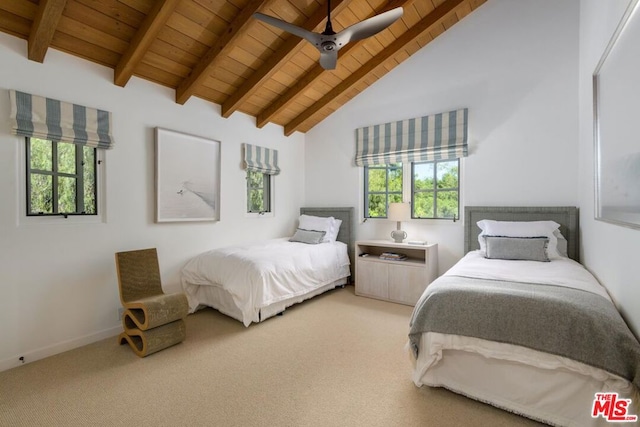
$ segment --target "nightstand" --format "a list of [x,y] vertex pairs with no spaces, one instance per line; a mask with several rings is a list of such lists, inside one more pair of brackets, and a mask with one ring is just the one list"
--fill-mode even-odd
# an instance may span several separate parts
[[[426,288],[438,275],[438,244],[416,245],[404,243],[397,243],[387,240],[367,240],[365,241],[357,241],[355,246],[356,256],[356,274],[355,291],[356,295],[364,296],[414,306]],[[382,253],[393,253],[404,259],[381,259]]]

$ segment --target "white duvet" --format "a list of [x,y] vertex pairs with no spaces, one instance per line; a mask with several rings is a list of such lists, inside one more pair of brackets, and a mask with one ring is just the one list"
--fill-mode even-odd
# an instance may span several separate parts
[[249,324],[257,311],[261,308],[277,302],[307,293],[342,278],[350,275],[347,245],[341,242],[325,243],[314,245],[288,241],[288,238],[267,240],[263,242],[216,249],[203,253],[191,259],[182,269],[182,285],[189,301],[190,312],[194,312],[198,307],[199,303],[197,298],[198,288],[202,286],[214,286],[221,287],[230,294],[243,315],[245,326]]

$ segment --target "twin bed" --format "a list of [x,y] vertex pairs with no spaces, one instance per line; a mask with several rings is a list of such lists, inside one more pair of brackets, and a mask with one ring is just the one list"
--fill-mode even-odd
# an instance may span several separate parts
[[[262,321],[282,312],[288,307],[339,286],[345,286],[350,276],[350,258],[353,253],[353,207],[323,208],[300,208],[300,221],[306,220],[310,228],[322,228],[325,224],[338,225],[336,229],[332,228],[326,236],[321,230],[301,230],[303,241],[307,235],[314,233],[323,240],[331,240],[315,244],[305,243],[284,238],[212,250],[201,254],[189,260],[182,270],[182,286],[188,298],[190,313],[206,305],[242,322],[245,326]],[[329,238],[332,231],[336,236]]]
[[[576,262],[578,255],[578,211],[574,207],[523,208],[468,207],[465,212],[465,256],[453,267],[429,286],[415,307],[411,321],[408,346],[414,368],[412,378],[415,384],[444,388],[551,425],[570,426],[608,426],[608,419],[639,415],[640,345],[618,313],[607,292],[587,270]],[[527,233],[528,224],[548,225],[551,220],[559,225],[560,235],[534,236],[546,233],[539,229]],[[618,409],[610,411],[604,399],[594,406],[597,393],[617,393]],[[488,229],[497,225],[501,235],[497,244],[490,243]],[[504,222],[518,221],[515,234],[510,233]],[[491,250],[494,254],[493,259],[484,258]],[[487,227],[482,231],[477,224]]]

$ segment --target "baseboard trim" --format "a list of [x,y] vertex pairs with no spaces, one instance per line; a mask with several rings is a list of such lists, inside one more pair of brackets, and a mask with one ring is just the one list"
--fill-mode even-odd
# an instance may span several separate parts
[[[42,348],[20,354],[8,359],[0,360],[0,372],[13,368],[67,351],[90,344],[97,341],[111,337],[117,336],[122,330],[122,325],[107,329],[96,333],[58,343]],[[20,357],[24,358],[21,362]]]

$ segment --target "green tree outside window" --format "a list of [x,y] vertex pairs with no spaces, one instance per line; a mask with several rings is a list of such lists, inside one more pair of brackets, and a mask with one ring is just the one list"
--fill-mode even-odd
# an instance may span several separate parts
[[264,173],[248,170],[247,173],[247,212],[252,213],[259,213],[270,212],[270,176]]
[[37,138],[26,138],[27,154],[27,216],[82,214],[97,215],[96,181],[96,149],[71,143],[51,141]]
[[459,159],[453,160],[413,163],[412,168],[413,192],[412,190],[412,217],[417,218],[459,218]]
[[407,192],[406,197],[411,193],[412,218],[419,219],[448,219],[459,218],[459,159],[453,160],[441,160],[410,163],[411,174],[405,177],[403,173],[403,165],[399,163],[388,165],[371,165],[364,168],[364,208],[366,218],[386,218],[389,203],[403,201],[403,188],[410,188],[411,192]]
[[368,218],[386,218],[389,203],[396,202],[402,202],[403,184],[403,169],[401,163],[387,165],[379,165],[365,166],[365,216]]

